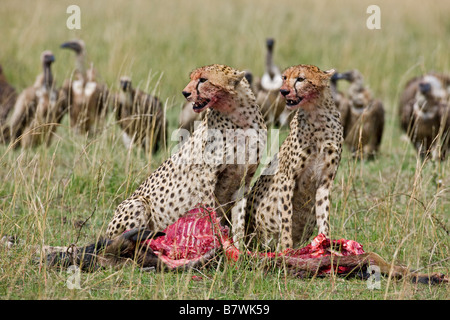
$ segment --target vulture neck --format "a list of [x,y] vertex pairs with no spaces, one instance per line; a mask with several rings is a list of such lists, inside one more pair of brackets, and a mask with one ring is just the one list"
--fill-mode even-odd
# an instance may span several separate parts
[[0,68],[0,83],[4,83],[8,82],[6,80],[6,78],[2,71],[1,66]]
[[273,48],[269,47],[268,49],[267,47],[266,62],[266,69],[271,79],[273,79],[275,75],[274,67],[273,62],[272,52]]
[[43,64],[44,80],[44,85],[47,90],[50,90],[53,84],[53,77],[51,69],[51,63],[45,63]]
[[85,58],[85,54],[86,53],[82,52],[78,54],[77,53],[76,64],[76,70],[79,75],[85,80],[86,80],[86,71]]

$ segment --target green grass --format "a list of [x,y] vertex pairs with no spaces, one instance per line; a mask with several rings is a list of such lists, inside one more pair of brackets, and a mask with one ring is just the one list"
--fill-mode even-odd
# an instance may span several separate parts
[[[4,1],[0,13],[0,62],[9,81],[19,90],[31,85],[40,71],[39,56],[44,49],[51,49],[55,54],[54,74],[59,85],[73,71],[73,53],[58,48],[62,42],[77,37],[85,40],[89,56],[112,91],[117,90],[118,78],[124,74],[131,75],[135,84],[158,95],[165,103],[171,131],[176,128],[178,113],[183,102],[181,91],[187,83],[189,72],[202,65],[219,63],[253,71],[258,77],[264,70],[264,40],[270,36],[275,38],[275,61],[282,68],[301,63],[314,64],[325,70],[332,68],[342,71],[353,68],[360,69],[377,97],[382,99],[386,108],[386,124],[380,156],[373,162],[356,162],[345,149],[332,194],[332,237],[352,239],[361,243],[366,251],[375,251],[387,260],[428,271],[450,274],[450,191],[450,160],[437,164],[419,162],[410,143],[404,141],[396,118],[398,96],[407,79],[428,70],[449,71],[450,2],[446,1],[376,1],[381,9],[381,30],[367,30],[366,25],[368,1],[220,1],[75,1],[81,7],[81,30],[68,30],[66,9],[73,1]],[[244,260],[232,265],[222,260],[212,268],[181,273],[143,273],[130,265],[121,269],[81,274],[81,290],[69,290],[65,284],[70,274],[33,263],[34,253],[29,246],[83,244],[91,242],[104,232],[116,206],[134,191],[141,181],[166,158],[175,142],[171,141],[168,148],[151,157],[138,150],[127,151],[123,148],[118,127],[111,115],[102,133],[92,140],[77,136],[68,129],[68,118],[64,119],[51,146],[24,150],[0,146],[0,234],[15,235],[23,241],[11,250],[0,249],[0,298],[6,299],[350,299],[450,299],[448,286],[412,285],[406,282],[382,279],[381,290],[369,290],[364,281],[333,276],[302,280],[286,274],[283,268],[266,271]],[[201,282],[193,280],[192,275],[202,276]],[[86,220],[81,231],[78,225]],[[442,186],[435,183],[442,178]]]

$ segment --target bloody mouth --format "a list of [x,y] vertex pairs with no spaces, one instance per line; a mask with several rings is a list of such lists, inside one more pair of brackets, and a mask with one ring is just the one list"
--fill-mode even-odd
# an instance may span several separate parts
[[202,100],[193,104],[193,109],[195,112],[199,112],[205,108],[206,106],[210,101],[210,99],[204,99],[206,100]]
[[298,105],[303,99],[303,97],[299,97],[296,99],[286,99],[286,104],[288,107],[292,107]]

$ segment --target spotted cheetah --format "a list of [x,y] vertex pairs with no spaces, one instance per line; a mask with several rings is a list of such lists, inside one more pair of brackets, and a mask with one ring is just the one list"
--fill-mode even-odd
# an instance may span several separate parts
[[[107,229],[107,236],[112,239],[124,231],[137,227],[145,227],[151,230],[163,230],[190,209],[200,203],[206,206],[219,207],[225,224],[231,222],[233,232],[244,234],[244,217],[239,217],[239,222],[229,216],[233,201],[243,197],[259,164],[260,155],[264,146],[267,132],[262,114],[243,72],[227,66],[214,64],[196,69],[190,75],[190,81],[182,92],[188,101],[193,103],[193,110],[198,113],[206,110],[206,114],[202,122],[185,142],[179,146],[177,151],[149,176],[128,199],[124,200],[117,208],[114,216]],[[251,143],[247,133],[259,131],[257,143]],[[234,139],[226,142],[229,135],[237,132],[243,134],[245,139]],[[236,152],[241,145],[233,142],[245,143],[245,152]],[[220,152],[225,145],[228,152]],[[240,158],[244,153],[245,159]]]
[[286,101],[286,108],[296,110],[290,124],[290,132],[277,153],[255,183],[247,197],[246,218],[247,224],[247,236],[256,235],[259,245],[268,249],[283,249],[298,246],[311,237],[316,222],[319,232],[329,237],[330,190],[340,161],[343,141],[343,130],[338,110],[333,99],[329,83],[334,70],[322,71],[313,65],[298,65],[286,69],[282,75],[283,83],[280,92]]

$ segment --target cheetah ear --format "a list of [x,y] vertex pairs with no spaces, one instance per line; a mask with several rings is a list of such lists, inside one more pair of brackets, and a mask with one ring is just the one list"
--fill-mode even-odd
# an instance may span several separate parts
[[229,93],[235,93],[235,90],[238,85],[244,77],[245,76],[245,72],[244,71],[240,72],[238,71],[229,76],[227,81],[226,88]]
[[331,78],[334,73],[336,73],[336,70],[334,69],[330,69],[326,71],[323,72],[326,74],[327,78]]
[[246,73],[245,71],[240,71],[242,72],[238,72],[236,76],[238,78],[238,82],[239,82],[244,78]]
[[241,81],[244,77],[245,75],[245,71],[241,71],[243,72],[237,72],[236,75],[235,73],[231,79],[232,83],[232,86],[235,88]]

